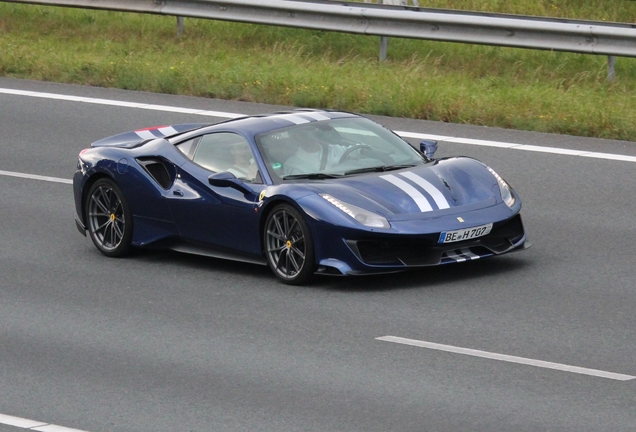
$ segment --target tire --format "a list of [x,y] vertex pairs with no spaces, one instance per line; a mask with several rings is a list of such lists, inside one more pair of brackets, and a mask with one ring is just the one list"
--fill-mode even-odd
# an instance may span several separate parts
[[290,205],[282,204],[273,209],[267,218],[264,231],[264,241],[266,258],[269,266],[276,276],[285,284],[298,285],[305,283],[313,276],[316,268],[314,247],[310,232],[303,218],[297,210]]
[[121,190],[115,182],[107,177],[95,182],[89,191],[85,204],[85,210],[88,232],[94,244],[101,253],[110,257],[121,257],[130,253],[133,227],[131,210]]

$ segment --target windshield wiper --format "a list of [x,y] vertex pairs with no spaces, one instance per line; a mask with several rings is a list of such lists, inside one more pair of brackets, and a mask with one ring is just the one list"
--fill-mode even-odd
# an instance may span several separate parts
[[386,165],[374,167],[370,167],[351,170],[345,172],[345,175],[356,174],[371,172],[382,172],[412,167],[417,165],[415,164],[403,164],[401,165]]
[[287,175],[283,177],[283,180],[302,179],[329,179],[342,177],[342,174],[338,174],[316,173],[310,173],[308,174],[299,174]]

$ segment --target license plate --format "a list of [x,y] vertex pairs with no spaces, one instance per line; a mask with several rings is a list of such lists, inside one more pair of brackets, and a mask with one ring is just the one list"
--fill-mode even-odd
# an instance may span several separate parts
[[438,243],[448,243],[462,241],[472,239],[479,237],[484,236],[490,233],[492,229],[493,225],[492,223],[486,225],[475,227],[452,231],[444,232],[441,233],[439,238]]

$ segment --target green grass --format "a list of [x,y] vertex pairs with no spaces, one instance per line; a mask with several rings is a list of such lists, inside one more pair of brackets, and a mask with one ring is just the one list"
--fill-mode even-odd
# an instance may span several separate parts
[[[616,66],[617,79],[610,83],[606,81],[607,57],[401,39],[390,39],[387,62],[378,62],[379,40],[374,37],[204,20],[186,19],[185,35],[176,38],[176,18],[170,17],[0,3],[0,76],[297,106],[333,108],[359,112],[460,123],[636,141],[636,59],[618,58]],[[636,22],[636,2],[579,0],[524,2],[520,0],[420,0],[421,6],[613,21]]]
[[[536,0],[532,1],[512,0],[419,0],[420,7],[464,10],[469,11],[490,12],[523,15],[602,21],[634,23],[636,16],[636,8],[632,0]],[[378,3],[378,0],[373,0],[372,3]],[[413,5],[411,0],[408,5]],[[361,2],[364,0],[353,0]]]

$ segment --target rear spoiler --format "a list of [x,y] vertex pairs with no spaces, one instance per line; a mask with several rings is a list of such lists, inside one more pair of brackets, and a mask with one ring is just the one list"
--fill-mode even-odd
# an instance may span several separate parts
[[167,138],[209,125],[202,123],[194,123],[192,124],[181,124],[169,126],[156,126],[123,133],[102,139],[92,143],[90,147],[110,147],[133,148],[144,144],[149,141],[160,138]]

